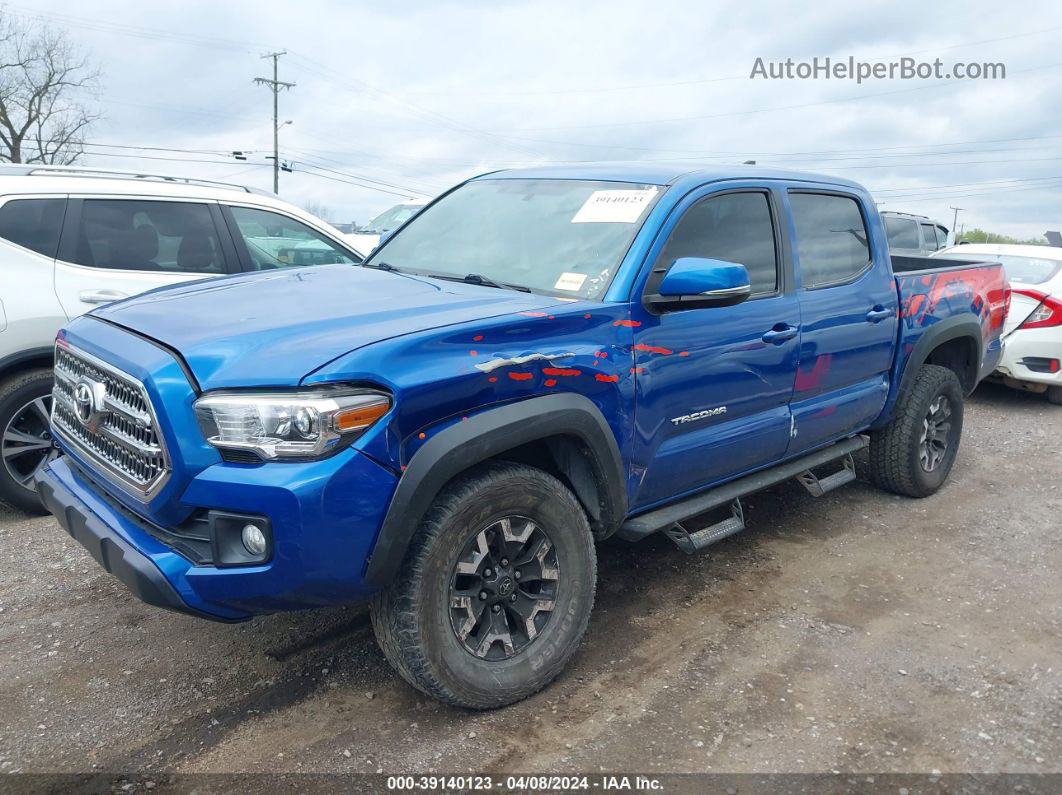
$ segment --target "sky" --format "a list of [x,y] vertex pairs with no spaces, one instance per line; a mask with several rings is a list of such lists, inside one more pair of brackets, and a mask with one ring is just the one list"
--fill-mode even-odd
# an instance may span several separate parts
[[[272,95],[252,78],[271,77],[272,61],[262,54],[281,50],[280,79],[296,85],[280,94],[280,157],[294,172],[281,174],[280,197],[322,211],[331,222],[363,222],[407,197],[433,196],[475,173],[546,162],[600,160],[679,160],[691,164],[737,164],[744,161],[852,178],[870,188],[882,209],[926,214],[950,226],[957,206],[959,224],[1025,238],[1062,226],[1062,8],[1057,2],[945,2],[893,3],[667,0],[653,2],[453,1],[353,2],[245,0],[160,2],[25,0],[2,7],[25,23],[59,28],[103,70],[98,89],[82,96],[105,116],[90,130],[85,165],[211,178],[271,189]],[[1004,63],[1005,80],[917,79],[751,79],[757,57],[766,63],[817,58],[887,63],[905,55],[921,62]]]

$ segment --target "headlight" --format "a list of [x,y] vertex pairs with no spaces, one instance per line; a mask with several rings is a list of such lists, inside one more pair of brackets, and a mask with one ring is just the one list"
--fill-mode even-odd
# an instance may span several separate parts
[[194,404],[197,421],[208,443],[220,449],[253,451],[263,459],[305,459],[325,456],[360,435],[389,410],[391,402],[387,394],[365,389],[326,388],[319,390],[284,393],[218,392],[201,397]]

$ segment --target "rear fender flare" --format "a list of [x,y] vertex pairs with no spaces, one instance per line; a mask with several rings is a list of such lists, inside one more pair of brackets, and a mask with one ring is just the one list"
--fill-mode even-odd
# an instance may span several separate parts
[[919,338],[907,360],[900,381],[897,399],[909,389],[915,377],[932,352],[942,345],[953,340],[965,338],[973,341],[976,354],[972,379],[966,379],[960,374],[960,380],[966,393],[971,392],[976,385],[984,353],[980,323],[968,317],[958,316],[945,319],[928,327]]

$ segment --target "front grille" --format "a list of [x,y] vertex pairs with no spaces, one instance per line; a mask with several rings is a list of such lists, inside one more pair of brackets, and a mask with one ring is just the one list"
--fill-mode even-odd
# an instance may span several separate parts
[[147,499],[159,489],[170,472],[168,458],[151,405],[143,385],[135,378],[85,352],[66,346],[57,346],[55,353],[55,379],[53,393],[52,424],[62,438],[99,466],[104,474],[138,496]]

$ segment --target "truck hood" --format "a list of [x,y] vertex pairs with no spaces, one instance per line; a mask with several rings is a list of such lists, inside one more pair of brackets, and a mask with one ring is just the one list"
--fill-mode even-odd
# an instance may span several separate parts
[[528,310],[539,310],[560,303],[555,298],[346,265],[333,265],[225,277],[163,288],[94,310],[91,315],[147,336],[179,352],[204,390],[226,387],[297,385],[305,375],[341,355],[377,341],[439,327]]

